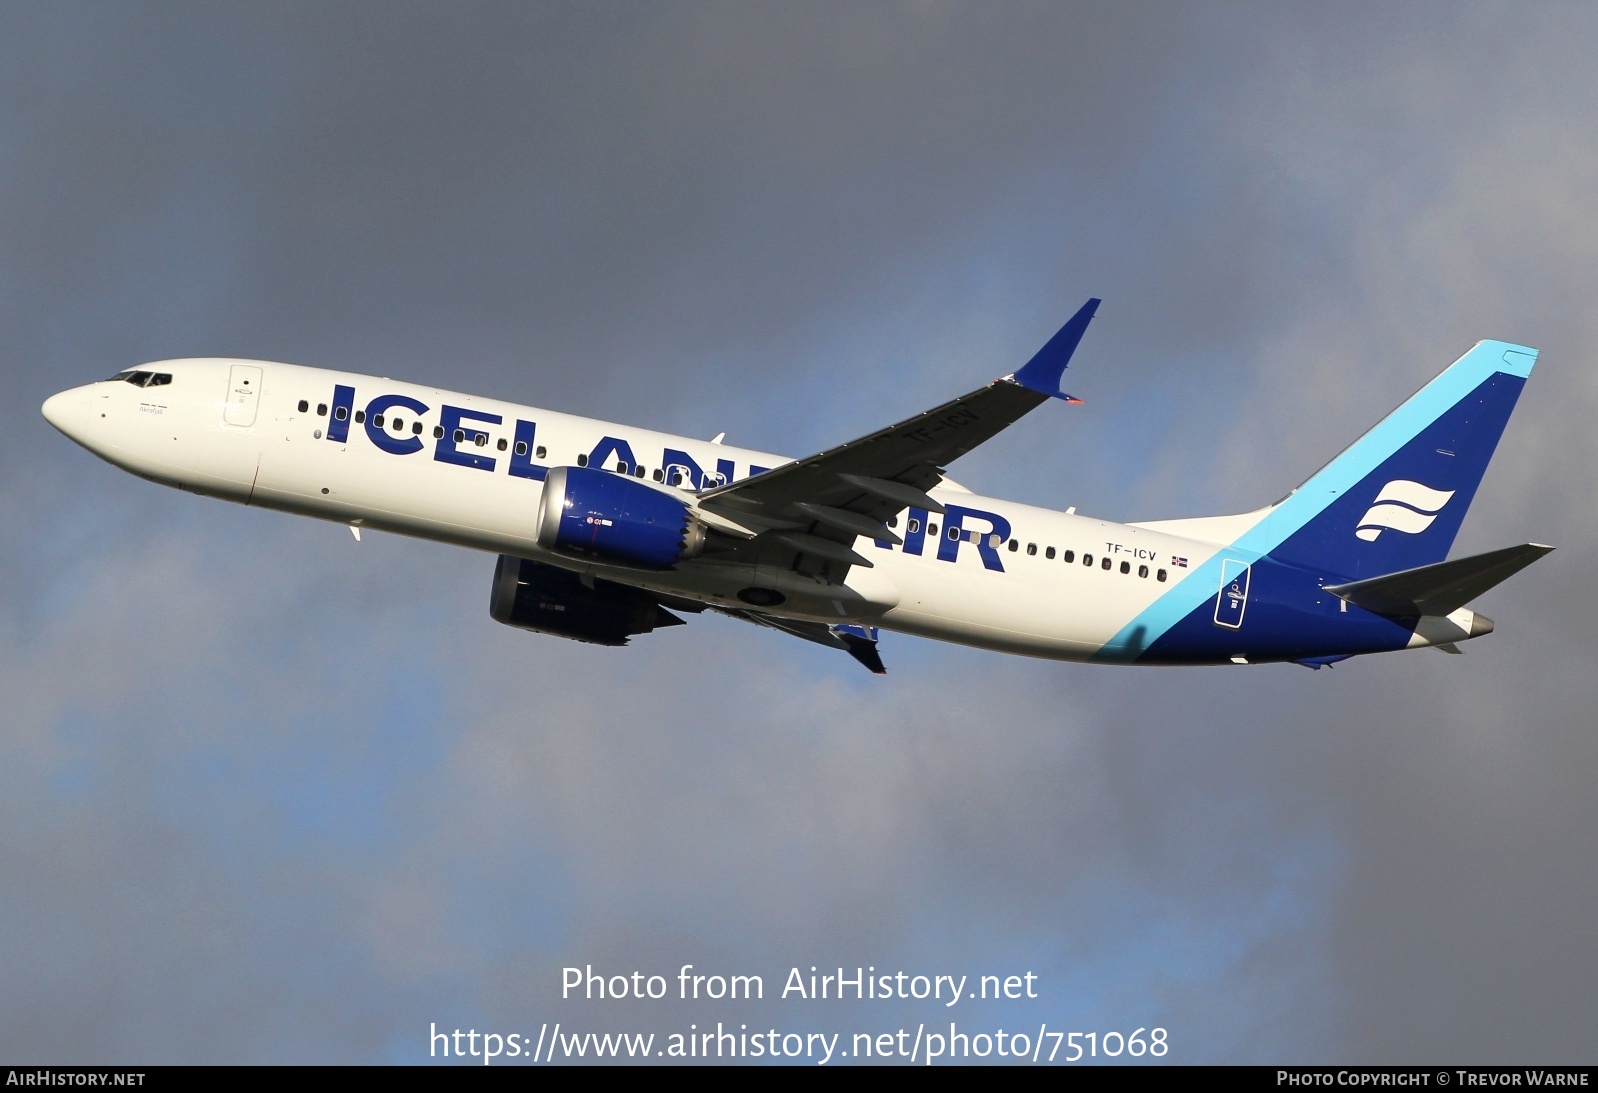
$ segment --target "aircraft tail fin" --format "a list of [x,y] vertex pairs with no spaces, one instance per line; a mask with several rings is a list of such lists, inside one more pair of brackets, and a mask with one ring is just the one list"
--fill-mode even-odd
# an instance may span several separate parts
[[1339,585],[1326,586],[1326,590],[1353,604],[1379,614],[1403,617],[1428,616],[1447,616],[1514,574],[1552,551],[1553,547],[1540,544],[1523,544],[1486,553]]
[[1354,578],[1387,577],[1440,562],[1446,557],[1538,354],[1535,349],[1494,341],[1482,341],[1272,509],[1260,528],[1275,560]]

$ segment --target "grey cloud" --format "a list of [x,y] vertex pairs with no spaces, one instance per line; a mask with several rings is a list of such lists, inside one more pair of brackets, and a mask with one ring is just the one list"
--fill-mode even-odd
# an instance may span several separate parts
[[[562,966],[782,972],[809,963],[1039,972],[1048,994],[1005,1018],[1171,1028],[1176,1061],[1583,1061],[1593,1012],[1591,642],[1592,328],[1581,292],[1591,266],[1588,17],[1575,9],[1215,10],[902,7],[272,7],[8,8],[0,20],[0,364],[16,397],[0,406],[0,694],[3,964],[14,972],[0,1027],[6,1058],[65,1062],[135,1059],[356,1061],[423,1057],[427,1025],[675,1029],[715,1019],[861,1029],[926,1018],[920,1006],[602,1005],[558,1000]],[[139,359],[204,352],[265,356],[405,376],[800,454],[1012,369],[1088,293],[1108,300],[1072,374],[1086,407],[1046,409],[954,469],[972,487],[1121,518],[1194,514],[1274,500],[1480,336],[1525,340],[1545,353],[1462,535],[1461,551],[1544,537],[1562,549],[1483,601],[1501,629],[1457,659],[1424,652],[1353,661],[1330,671],[1148,672],[1032,662],[890,636],[887,680],[780,636],[712,618],[603,651],[497,628],[484,611],[491,558],[219,505],[136,482],[70,447],[36,416],[43,395]]]

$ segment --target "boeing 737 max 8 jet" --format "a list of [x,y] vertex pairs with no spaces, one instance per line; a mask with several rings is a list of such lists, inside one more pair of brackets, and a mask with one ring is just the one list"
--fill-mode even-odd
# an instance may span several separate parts
[[1100,301],[1090,300],[1022,369],[892,427],[798,460],[378,378],[278,363],[195,358],[154,363],[51,396],[42,411],[55,428],[109,462],[151,480],[202,494],[344,523],[444,541],[497,554],[490,614],[508,625],[613,646],[707,608],[844,650],[879,673],[878,628],[1037,657],[1133,664],[1216,664],[1290,661],[1317,667],[1364,653],[1432,645],[1448,651],[1494,627],[1467,603],[1553,548],[1530,543],[1447,562],[1450,547],[1537,355],[1531,348],[1483,340],[1281,502],[1243,515],[1121,524],[974,495],[945,477],[944,467],[1062,392],[1060,380]]

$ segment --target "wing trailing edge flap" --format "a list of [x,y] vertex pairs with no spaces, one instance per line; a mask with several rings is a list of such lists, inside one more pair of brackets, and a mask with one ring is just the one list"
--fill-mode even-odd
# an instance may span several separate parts
[[1349,583],[1325,586],[1325,590],[1349,602],[1378,614],[1403,617],[1422,616],[1446,616],[1550,552],[1555,547],[1539,544],[1524,544],[1478,555],[1443,562]]
[[814,643],[843,650],[873,673],[887,674],[878,652],[878,628],[870,627],[790,620],[756,611],[716,608],[723,613],[735,618],[772,628]]
[[840,581],[849,567],[865,561],[850,549],[860,535],[892,543],[899,540],[885,522],[907,507],[944,511],[927,493],[943,481],[945,466],[993,437],[1052,397],[1080,402],[1060,389],[1061,378],[1100,302],[1091,298],[1021,369],[968,394],[882,430],[741,481],[702,492],[697,499],[701,509],[740,525],[755,538],[757,552],[762,540],[786,552],[787,565],[802,570],[820,569],[829,580]]

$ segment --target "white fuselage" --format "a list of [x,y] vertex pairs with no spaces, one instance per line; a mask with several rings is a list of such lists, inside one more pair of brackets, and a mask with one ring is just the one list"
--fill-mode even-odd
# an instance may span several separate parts
[[[875,565],[852,567],[842,587],[789,572],[755,572],[756,566],[704,557],[661,572],[599,565],[544,550],[534,538],[544,470],[588,463],[663,484],[696,468],[732,482],[789,461],[785,457],[385,379],[277,363],[196,358],[141,366],[173,377],[161,387],[105,381],[63,392],[45,405],[52,423],[106,460],[151,480],[228,500],[541,561],[663,593],[739,609],[738,591],[756,585],[782,590],[787,600],[770,614],[825,623],[860,623],[1008,652],[1063,659],[1114,656],[1106,646],[1124,626],[1219,549],[1212,542],[974,495],[949,482],[930,492],[940,502],[966,511],[960,540],[949,540],[940,515],[903,510],[892,524],[906,542],[899,547],[860,538],[853,547]],[[335,441],[335,390],[352,389],[343,397],[347,437]],[[366,410],[389,395],[382,425]]]

